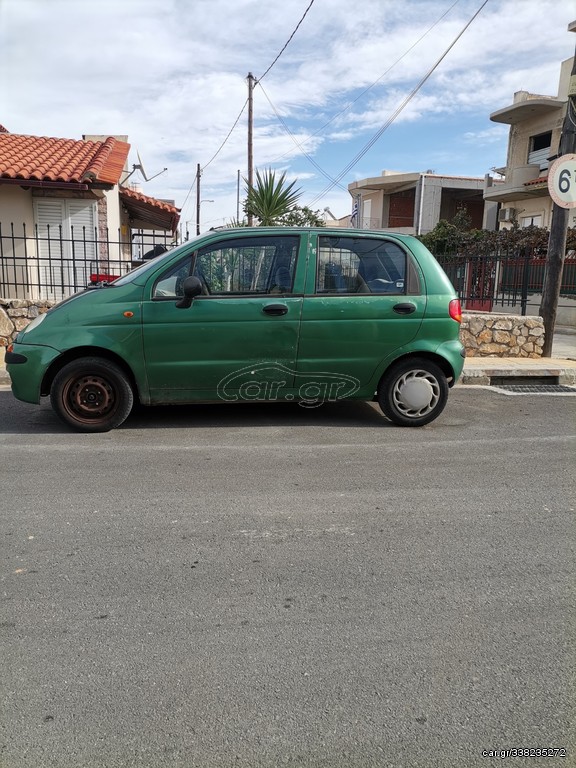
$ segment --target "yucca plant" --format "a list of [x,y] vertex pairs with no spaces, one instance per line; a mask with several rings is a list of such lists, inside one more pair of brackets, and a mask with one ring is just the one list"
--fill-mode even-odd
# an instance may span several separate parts
[[263,174],[256,170],[256,183],[252,188],[248,188],[248,183],[245,178],[247,196],[245,207],[246,213],[255,217],[258,221],[260,226],[271,226],[280,223],[281,218],[287,214],[296,204],[302,193],[300,189],[295,189],[296,181],[286,183],[286,176],[284,172],[277,180],[275,172],[271,169],[267,169]]

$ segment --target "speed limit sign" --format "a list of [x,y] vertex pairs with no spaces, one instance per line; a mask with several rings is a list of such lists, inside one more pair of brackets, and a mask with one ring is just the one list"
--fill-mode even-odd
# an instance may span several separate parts
[[562,208],[572,208],[576,207],[576,154],[566,154],[556,159],[550,167],[548,177],[548,187],[550,195],[555,203]]

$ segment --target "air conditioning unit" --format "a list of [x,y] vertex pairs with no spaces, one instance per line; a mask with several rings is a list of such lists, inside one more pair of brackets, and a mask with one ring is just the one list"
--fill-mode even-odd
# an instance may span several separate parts
[[512,208],[501,208],[498,214],[498,222],[508,222],[512,221],[516,213],[516,209]]

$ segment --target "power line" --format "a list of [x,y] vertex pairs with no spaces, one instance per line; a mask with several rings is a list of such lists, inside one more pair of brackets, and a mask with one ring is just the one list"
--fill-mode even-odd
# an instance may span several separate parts
[[[201,172],[205,170],[213,161],[224,147],[238,123],[248,103],[248,98],[244,104],[241,110],[232,127],[224,140],[218,149],[209,161],[205,164],[201,170]],[[197,178],[197,173],[192,184],[181,207],[181,211],[183,211],[194,186]]]
[[231,135],[239,121],[248,103],[248,99],[247,98],[240,112],[228,134],[224,140],[219,148],[209,161],[203,166],[202,170],[205,170],[213,161],[224,147]]
[[311,0],[308,6],[303,15],[290,36],[288,40],[274,60],[267,69],[264,73],[258,80],[262,80],[266,76],[276,63],[279,59],[290,43],[298,30],[312,6],[315,0]]
[[[261,81],[270,71],[284,52],[292,40],[311,8],[315,0],[311,0],[303,15],[285,44],[276,57],[260,78]],[[248,103],[249,99],[247,99],[233,125],[226,137],[216,152],[208,162],[202,167],[201,172],[205,170],[213,161],[218,155],[226,144],[237,125]],[[194,186],[193,182],[180,209],[183,211]]]
[[286,123],[279,113],[261,84],[261,82],[257,82],[259,86],[274,112],[277,118],[286,132],[290,137],[296,146],[308,160],[327,180],[341,187],[344,191],[348,190],[342,185],[325,171],[304,148],[291,131]]
[[[358,96],[337,112],[325,123],[303,142],[304,144],[324,131],[334,120],[348,111],[367,93],[379,83],[398,64],[448,15],[461,0],[456,0],[429,29],[417,40],[375,81],[361,92]],[[277,160],[282,159],[286,153],[280,156]]]
[[[311,0],[307,8],[288,40],[274,60],[260,78],[261,81],[272,68],[285,50],[293,38],[313,4],[315,0]],[[248,103],[248,99],[247,98],[238,116],[228,134],[217,151],[207,163],[203,166],[202,170],[205,170],[214,160],[227,142],[239,121]]]
[[407,105],[423,86],[483,9],[489,0],[485,0],[480,7],[432,67],[402,102],[392,115],[376,133],[364,147],[342,171],[336,178],[335,182],[330,185],[326,188],[308,204],[311,208],[328,193],[364,156],[368,152]]
[[[354,99],[347,104],[343,109],[336,113],[322,126],[310,136],[300,143],[289,128],[286,122],[281,116],[263,87],[259,81],[258,84],[264,94],[275,114],[278,120],[295,145],[311,164],[329,181],[333,183],[333,186],[339,186],[343,191],[347,191],[347,188],[341,184],[339,179],[335,179],[319,165],[309,153],[304,149],[304,145],[313,138],[319,134],[338,117],[346,112],[367,93],[373,88],[399,63],[453,10],[455,6],[459,4],[460,0],[456,0],[427,30],[381,75],[381,76],[365,89]],[[280,160],[289,154],[285,153],[274,161]]]

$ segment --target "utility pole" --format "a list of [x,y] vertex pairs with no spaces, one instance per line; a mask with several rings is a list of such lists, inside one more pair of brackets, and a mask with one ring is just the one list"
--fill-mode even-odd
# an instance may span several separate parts
[[240,184],[241,174],[240,169],[238,169],[237,174],[237,222],[239,225],[240,221]]
[[[248,74],[248,155],[248,190],[250,191],[253,187],[253,92],[256,80],[250,71]],[[249,211],[248,216],[248,226],[253,226],[253,216]]]
[[197,164],[196,185],[196,234],[199,235],[200,233],[200,208],[201,206],[200,189],[201,169],[200,164]]
[[[544,322],[545,336],[542,353],[543,357],[551,357],[554,331],[561,286],[566,247],[569,212],[568,208],[560,206],[554,201],[551,222],[540,312]],[[567,98],[566,113],[564,118],[558,154],[561,157],[565,155],[572,154],[576,151],[576,129],[574,117],[574,112],[576,105],[576,95],[574,86],[576,79],[576,50],[575,53]],[[576,21],[569,25],[568,30],[576,33]],[[572,179],[572,183],[576,184],[576,179]]]

